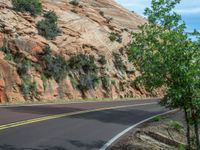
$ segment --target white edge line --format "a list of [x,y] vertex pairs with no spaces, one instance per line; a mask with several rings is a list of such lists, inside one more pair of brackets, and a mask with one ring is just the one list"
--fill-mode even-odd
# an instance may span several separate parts
[[98,150],[106,150],[108,148],[116,141],[122,136],[131,130],[139,125],[151,120],[152,119],[157,116],[164,115],[177,111],[177,109],[173,110],[172,110],[159,114],[155,115],[140,122],[129,127],[121,132],[111,139],[101,148]]

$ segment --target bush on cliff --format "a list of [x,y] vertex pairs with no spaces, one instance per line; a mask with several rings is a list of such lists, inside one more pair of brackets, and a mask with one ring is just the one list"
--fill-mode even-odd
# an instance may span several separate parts
[[94,56],[83,54],[78,54],[78,55],[71,57],[69,61],[69,66],[71,70],[76,71],[80,73],[84,73],[88,74],[89,72],[96,73],[97,71],[97,67],[95,63],[95,59]]
[[60,31],[57,25],[58,18],[55,12],[51,11],[47,12],[45,15],[44,13],[44,18],[46,18],[42,20],[37,23],[37,27],[39,34],[46,38],[46,39],[50,39],[50,40],[55,38],[59,33]]
[[40,14],[42,11],[42,5],[40,1],[41,0],[12,0],[12,2],[13,6],[16,11],[25,12],[29,12],[32,16],[36,16]]
[[43,53],[41,57],[41,61],[42,67],[44,70],[44,75],[48,78],[54,78],[57,82],[63,80],[66,75],[68,66],[66,60],[65,61],[64,57],[60,56],[53,56],[51,55],[51,51],[49,46],[48,46],[43,49]]
[[91,89],[95,88],[98,83],[99,79],[98,78],[97,71],[97,67],[95,63],[95,59],[94,56],[83,54],[78,54],[78,55],[71,57],[68,63],[71,71],[75,73],[78,73],[80,77],[80,79],[79,83],[77,87],[83,92],[88,90]]

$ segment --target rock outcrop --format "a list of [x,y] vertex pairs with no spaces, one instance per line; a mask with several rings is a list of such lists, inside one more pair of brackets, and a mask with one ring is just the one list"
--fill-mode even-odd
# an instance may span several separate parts
[[[12,55],[18,54],[34,64],[29,69],[29,73],[32,81],[36,82],[36,89],[35,94],[27,96],[24,95],[21,89],[22,83],[22,79],[16,70],[16,62],[6,57],[8,57],[4,52],[0,52],[0,102],[26,101],[27,99],[45,101],[61,98],[68,99],[97,98],[112,97],[110,98],[139,97],[158,96],[162,94],[162,92],[156,91],[154,94],[146,92],[142,86],[137,86],[132,83],[138,74],[133,65],[129,63],[126,50],[128,45],[131,41],[131,32],[137,32],[138,26],[146,22],[143,18],[134,13],[127,10],[112,0],[80,0],[78,6],[71,5],[69,0],[41,0],[43,7],[43,13],[44,13],[50,10],[55,12],[58,17],[58,26],[61,31],[57,37],[53,40],[48,40],[38,34],[38,31],[36,27],[37,22],[43,18],[40,16],[34,18],[28,13],[23,13],[14,11],[10,0],[0,0],[0,49],[7,48]],[[74,55],[81,53],[93,55],[99,70],[99,77],[105,75],[109,77],[110,85],[109,90],[104,89],[101,82],[94,88],[83,93],[77,88],[74,87],[68,75],[60,84],[51,78],[46,81],[42,80],[42,70],[38,71],[37,66],[39,59],[39,54],[43,53],[43,48],[49,44],[53,55],[60,55],[67,59]],[[119,53],[125,68],[122,72],[115,67],[113,53]],[[119,33],[120,37],[120,41],[112,41],[108,38],[111,32]],[[107,64],[103,66],[97,62],[101,56],[105,56]]]

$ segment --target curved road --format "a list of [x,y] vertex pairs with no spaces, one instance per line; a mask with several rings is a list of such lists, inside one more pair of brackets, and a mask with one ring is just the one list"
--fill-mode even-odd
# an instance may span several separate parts
[[[158,100],[136,100],[132,101],[100,102],[79,103],[69,104],[24,106],[12,107],[0,107],[0,150],[96,150],[102,147],[112,138],[125,129],[137,123],[154,115],[162,113],[168,110],[157,104]],[[43,121],[38,121],[31,123],[30,119],[56,115],[58,114],[66,114],[56,118]],[[24,120],[29,120],[29,123],[25,124],[21,124],[19,123]],[[16,122],[17,126],[13,127],[9,124]],[[70,113],[74,113],[68,115],[65,113]],[[7,125],[5,129],[1,128]],[[94,109],[98,109],[95,112]]]

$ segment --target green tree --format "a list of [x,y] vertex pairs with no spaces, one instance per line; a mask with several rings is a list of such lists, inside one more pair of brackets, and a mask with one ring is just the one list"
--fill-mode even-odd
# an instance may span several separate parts
[[[188,149],[192,149],[191,140],[191,127],[193,127],[195,132],[195,143],[196,149],[200,150],[198,125],[200,120],[200,50],[200,44],[197,31],[190,35],[185,32],[186,28],[185,23],[182,21],[181,16],[174,12],[173,9],[175,8],[176,4],[180,3],[180,0],[152,0],[152,4],[151,8],[146,8],[145,13],[148,17],[148,22],[140,27],[140,33],[133,33],[133,41],[130,47],[129,51],[129,55],[130,59],[141,73],[141,76],[137,77],[137,82],[143,83],[148,90],[152,90],[159,87],[163,87],[166,89],[166,93],[160,103],[171,108],[179,108],[184,110],[185,115],[185,119],[187,123],[187,137]],[[198,40],[194,41],[189,38],[191,36],[196,36]]]

